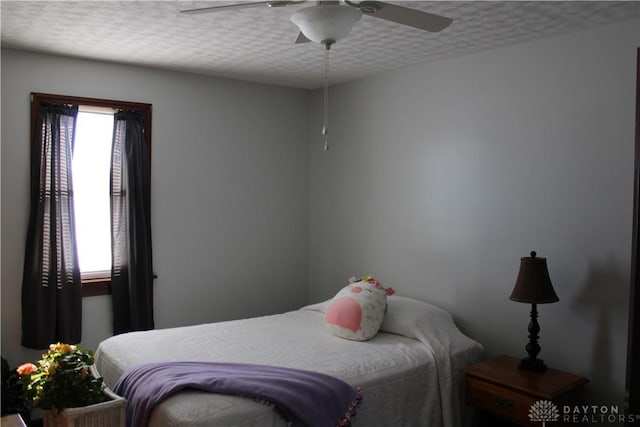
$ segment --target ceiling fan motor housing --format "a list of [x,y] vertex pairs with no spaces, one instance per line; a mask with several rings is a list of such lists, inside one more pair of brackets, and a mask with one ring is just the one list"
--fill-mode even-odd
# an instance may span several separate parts
[[348,6],[330,5],[319,5],[301,9],[292,14],[291,21],[296,24],[305,36],[310,40],[318,43],[327,44],[331,44],[347,36],[358,21],[362,14],[359,10]]

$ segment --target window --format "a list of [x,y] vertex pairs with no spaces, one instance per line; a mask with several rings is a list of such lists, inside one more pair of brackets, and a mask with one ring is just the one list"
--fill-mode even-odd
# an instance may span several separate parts
[[[82,332],[82,296],[111,294],[113,329],[114,334],[154,328],[153,303],[153,270],[150,202],[151,194],[151,105],[145,104],[33,93],[31,103],[31,126],[30,209],[25,251],[22,286],[22,346],[36,349],[46,348],[51,342],[80,343]],[[92,264],[91,258],[78,256],[76,230],[75,212],[73,177],[73,157],[77,132],[83,133],[86,126],[91,136],[86,142],[81,135],[78,150],[78,162],[87,142],[91,145],[91,151],[101,152],[106,149],[107,142],[96,142],[95,134],[100,134],[97,114],[82,115],[78,126],[79,106],[107,108],[113,111],[111,154],[109,158],[109,203],[110,265],[105,273],[105,260]],[[87,198],[105,191],[93,188],[100,178],[81,178],[76,179],[78,185],[93,182],[85,193],[80,190],[77,197]],[[105,208],[97,199],[80,200],[78,208],[85,205],[91,217]],[[98,237],[91,233],[88,238],[88,249],[80,249],[90,254],[102,252],[95,249]],[[87,275],[82,279],[79,258],[83,258]],[[91,161],[87,161],[91,169],[100,169]],[[82,168],[76,165],[79,174]]]
[[72,175],[73,180],[76,245],[82,280],[90,280],[110,278],[111,262],[110,199],[110,163],[114,116],[114,111],[110,109],[100,111],[81,105],[76,120],[75,142],[73,152]]
[[75,219],[76,245],[83,288],[83,296],[105,295],[110,294],[111,272],[110,181],[111,153],[114,129],[114,113],[120,110],[144,111],[145,115],[145,145],[151,154],[151,105],[138,103],[34,93],[32,105],[32,132],[34,128],[35,120],[40,103],[45,102],[61,103],[78,106],[75,129],[72,171]]

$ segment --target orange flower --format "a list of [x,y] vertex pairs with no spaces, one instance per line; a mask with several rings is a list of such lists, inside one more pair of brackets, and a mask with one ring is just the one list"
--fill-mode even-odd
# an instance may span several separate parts
[[73,350],[72,346],[68,344],[58,343],[56,344],[51,344],[50,347],[51,350],[57,351],[65,353],[71,353]]
[[16,371],[17,371],[18,375],[22,376],[24,375],[28,375],[36,371],[37,371],[37,367],[35,364],[31,363],[24,363],[18,367]]

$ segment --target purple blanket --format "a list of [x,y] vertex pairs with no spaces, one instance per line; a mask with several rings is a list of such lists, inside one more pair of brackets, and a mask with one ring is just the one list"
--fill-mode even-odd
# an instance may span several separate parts
[[189,389],[254,398],[270,402],[279,413],[293,426],[325,427],[348,426],[361,399],[360,390],[355,388],[336,378],[324,374],[303,370],[271,366],[247,364],[195,362],[166,362],[145,364],[133,368],[123,374],[114,387],[114,391],[127,399],[127,426],[146,426],[152,410],[165,399],[182,390]]

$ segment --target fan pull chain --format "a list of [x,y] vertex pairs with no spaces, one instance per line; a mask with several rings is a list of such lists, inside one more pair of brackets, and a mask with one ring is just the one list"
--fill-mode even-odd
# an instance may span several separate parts
[[328,128],[329,112],[328,108],[329,92],[329,51],[328,47],[325,51],[324,70],[324,121],[322,131],[322,135],[324,135],[324,150],[328,151],[329,147],[328,142]]

